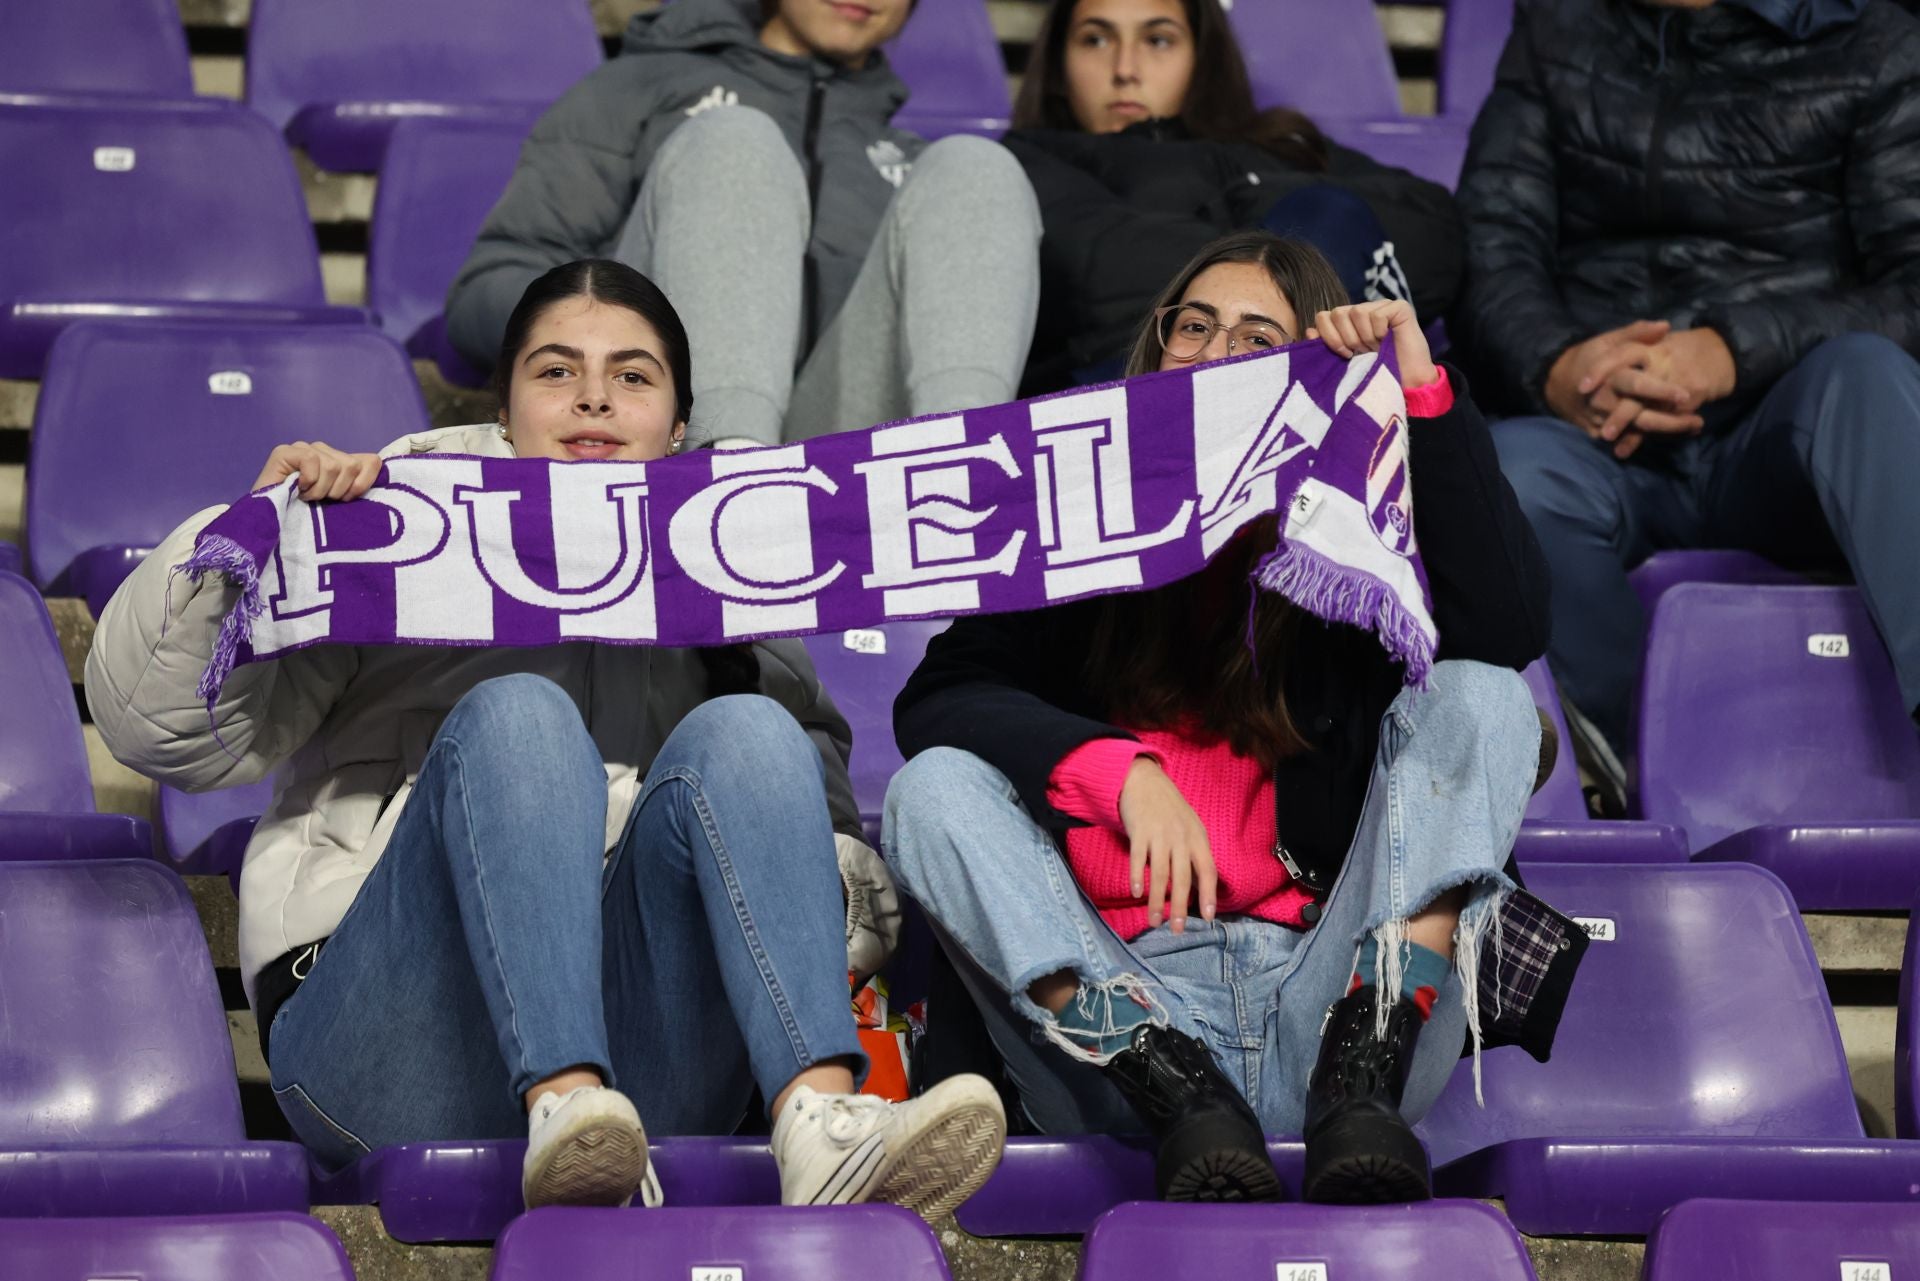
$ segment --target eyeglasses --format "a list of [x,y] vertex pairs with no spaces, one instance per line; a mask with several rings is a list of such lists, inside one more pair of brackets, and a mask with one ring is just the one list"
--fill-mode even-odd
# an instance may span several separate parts
[[1167,354],[1180,361],[1191,361],[1201,354],[1220,329],[1228,330],[1228,353],[1262,351],[1286,344],[1288,337],[1276,326],[1265,321],[1250,320],[1228,327],[1207,312],[1191,305],[1172,305],[1155,311],[1155,332],[1160,344]]

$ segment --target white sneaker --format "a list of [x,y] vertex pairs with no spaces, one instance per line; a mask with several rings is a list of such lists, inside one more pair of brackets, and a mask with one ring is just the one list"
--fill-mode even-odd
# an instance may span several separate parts
[[646,1138],[636,1109],[622,1093],[603,1086],[582,1086],[562,1094],[548,1093],[536,1101],[529,1117],[529,1140],[523,1168],[523,1198],[528,1209],[544,1205],[621,1206],[628,1204],[650,1173]]
[[899,1204],[933,1220],[949,1213],[981,1187],[997,1165],[1004,1147],[1007,1123],[1000,1097],[988,1082],[979,1076],[963,1075],[946,1080],[921,1097],[897,1104],[868,1095],[820,1094],[805,1086],[797,1088],[775,1123],[770,1145],[780,1169],[784,1205],[846,1204],[874,1200]]

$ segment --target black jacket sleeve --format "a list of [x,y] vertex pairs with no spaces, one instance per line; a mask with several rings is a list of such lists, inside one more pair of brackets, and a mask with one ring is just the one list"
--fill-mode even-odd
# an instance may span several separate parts
[[[1047,787],[1054,767],[1076,748],[1093,739],[1135,736],[1070,707],[1072,698],[1062,674],[1081,660],[1086,629],[1072,624],[1086,617],[1086,605],[1069,605],[1033,612],[961,617],[929,643],[928,652],[895,701],[894,736],[905,758],[937,746],[956,747],[978,756],[1006,775],[1037,822],[1054,831],[1081,824],[1047,803]],[[1058,642],[1070,639],[1073,652]]]
[[1844,159],[1844,194],[1857,286],[1720,303],[1705,310],[1699,322],[1721,334],[1734,356],[1740,396],[1759,393],[1787,372],[1822,341],[1850,332],[1879,334],[1920,356],[1920,38],[1909,37],[1899,49],[1887,50]]
[[1444,416],[1410,421],[1409,443],[1416,540],[1432,591],[1434,621],[1439,634],[1438,660],[1469,659],[1521,670],[1545,653],[1549,635],[1550,573],[1537,539],[1499,465],[1486,420],[1471,399],[1463,375],[1448,368],[1456,400]]
[[1588,337],[1564,303],[1555,279],[1559,218],[1556,161],[1549,125],[1550,109],[1531,47],[1527,6],[1517,6],[1513,31],[1501,59],[1494,89],[1475,121],[1458,197],[1466,221],[1468,272],[1464,296],[1454,315],[1453,340],[1472,355],[1486,401],[1497,410],[1516,413],[1549,413],[1542,395],[1548,371],[1561,352]]

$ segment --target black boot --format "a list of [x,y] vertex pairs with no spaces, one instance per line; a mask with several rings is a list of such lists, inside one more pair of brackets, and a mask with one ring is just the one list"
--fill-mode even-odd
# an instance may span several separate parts
[[1146,1024],[1134,1031],[1129,1047],[1115,1055],[1105,1068],[1156,1138],[1156,1193],[1161,1200],[1191,1202],[1273,1201],[1280,1199],[1280,1186],[1256,1115],[1202,1043],[1178,1030]]
[[1377,989],[1366,984],[1333,1005],[1308,1090],[1304,1129],[1306,1153],[1303,1198],[1313,1203],[1368,1204],[1424,1200],[1431,1196],[1429,1166],[1423,1147],[1399,1112],[1403,1089],[1423,1019],[1412,999],[1400,998],[1389,1012],[1385,1041],[1375,1035]]

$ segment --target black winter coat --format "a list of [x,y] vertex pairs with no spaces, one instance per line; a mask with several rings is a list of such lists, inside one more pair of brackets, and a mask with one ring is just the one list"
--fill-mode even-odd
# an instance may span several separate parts
[[1542,391],[1550,364],[1570,345],[1637,318],[1669,319],[1678,327],[1711,327],[1725,339],[1736,361],[1738,386],[1730,409],[1752,401],[1820,342],[1849,331],[1878,333],[1920,355],[1920,23],[1889,0],[1868,0],[1858,15],[1798,41],[1747,9],[1723,3],[1701,10],[1657,8],[1632,0],[1523,0],[1494,87],[1475,124],[1458,198],[1468,221],[1469,281],[1451,330],[1490,409],[1545,413]]
[[1153,300],[1200,248],[1224,233],[1256,226],[1278,199],[1304,187],[1327,183],[1365,199],[1391,238],[1421,314],[1440,317],[1458,296],[1465,268],[1463,225],[1451,195],[1442,187],[1332,143],[1327,172],[1304,171],[1253,144],[1194,140],[1177,121],[1159,119],[1106,135],[1054,130],[1015,130],[1002,141],[1020,159],[1038,199],[1043,225],[1040,310],[1023,395],[1039,394],[1069,386],[1077,369],[1125,355]]
[[[895,737],[907,758],[939,745],[969,750],[1006,775],[1037,822],[1057,834],[1079,823],[1047,803],[1047,782],[1059,761],[1087,740],[1133,736],[1112,725],[1083,671],[1098,601],[1082,601],[1025,613],[961,617],[930,643],[926,656],[895,702]],[[1413,420],[1409,434],[1415,530],[1432,589],[1439,659],[1471,659],[1521,670],[1544,652],[1548,638],[1549,572],[1533,532],[1499,467],[1488,429],[1457,371],[1452,371],[1456,406],[1440,418]],[[1313,624],[1303,628],[1285,680],[1290,717],[1311,745],[1275,770],[1279,843],[1300,869],[1300,883],[1321,898],[1330,891],[1357,831],[1378,749],[1382,718],[1404,683],[1402,669],[1369,634],[1347,625]],[[1586,941],[1564,943],[1541,985],[1541,995],[1512,1028],[1490,1028],[1486,1044],[1519,1044],[1544,1061]]]

